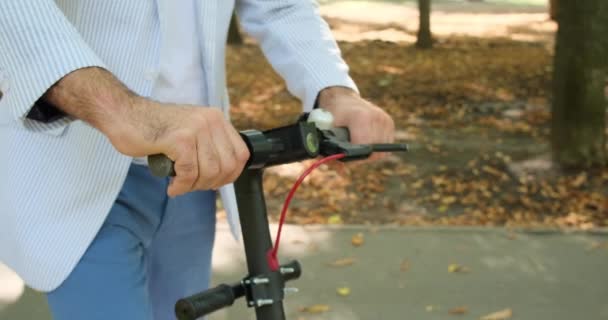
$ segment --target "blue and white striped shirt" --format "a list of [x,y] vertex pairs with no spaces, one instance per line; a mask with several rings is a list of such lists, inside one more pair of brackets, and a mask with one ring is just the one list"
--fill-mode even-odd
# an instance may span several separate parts
[[[143,96],[152,96],[156,77],[148,71],[159,69],[161,46],[160,0],[0,0],[0,7],[0,168],[0,260],[16,271],[30,287],[43,291],[49,291],[57,287],[69,274],[92,240],[105,219],[121,187],[132,159],[117,152],[102,134],[85,123],[67,117],[47,123],[25,118],[32,106],[51,86],[65,75],[79,68],[95,66],[109,70],[133,91]],[[225,84],[225,45],[230,18],[235,8],[245,32],[256,38],[273,67],[285,80],[289,91],[302,100],[304,111],[310,110],[319,91],[328,86],[355,87],[327,25],[319,16],[313,0],[194,0],[205,87],[205,105],[218,106],[228,112],[228,102]]]

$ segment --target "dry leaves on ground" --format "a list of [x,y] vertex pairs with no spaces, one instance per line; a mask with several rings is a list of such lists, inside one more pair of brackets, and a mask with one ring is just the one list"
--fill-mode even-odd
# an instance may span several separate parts
[[451,315],[462,315],[467,314],[469,310],[467,306],[458,306],[460,307],[455,307],[450,309],[448,312]]
[[448,272],[451,273],[469,273],[470,271],[470,269],[468,267],[457,264],[451,264],[449,265],[448,266]]
[[356,261],[357,260],[351,257],[350,257],[348,258],[344,258],[333,261],[329,263],[328,262],[328,266],[335,267],[344,267],[353,265]]
[[409,271],[410,267],[410,261],[407,259],[403,259],[400,265],[400,270],[401,272],[405,272]]
[[353,235],[351,239],[351,244],[356,247],[362,246],[364,244],[365,240],[363,233],[358,233],[354,235]]
[[337,294],[340,296],[345,297],[350,295],[351,293],[351,289],[348,287],[340,287],[336,289]]
[[[327,224],[471,225],[544,226],[588,229],[608,225],[608,169],[596,170],[581,174],[540,174],[514,171],[515,164],[548,150],[550,82],[552,56],[543,43],[519,42],[504,39],[452,38],[439,40],[435,50],[420,51],[408,45],[379,41],[369,41],[341,44],[342,50],[361,92],[394,117],[401,138],[413,145],[411,153],[392,157],[389,161],[357,167],[347,166],[340,173],[332,167],[322,167],[310,176],[297,193],[287,218],[288,222],[302,224]],[[229,51],[227,59],[233,120],[238,128],[272,128],[295,121],[301,110],[299,102],[289,95],[284,84],[265,61],[259,49],[248,44]],[[270,172],[265,177],[265,186],[270,215],[276,217],[294,178]]]
[[503,310],[502,310],[491,313],[480,318],[480,320],[506,320],[511,318],[513,314],[512,309],[508,308]]
[[313,314],[317,314],[326,312],[330,310],[330,306],[326,304],[316,304],[308,306],[299,308],[300,313],[301,312]]

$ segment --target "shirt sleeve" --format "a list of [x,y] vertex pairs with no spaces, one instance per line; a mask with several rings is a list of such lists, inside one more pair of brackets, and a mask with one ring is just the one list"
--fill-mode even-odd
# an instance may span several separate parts
[[0,122],[14,122],[30,130],[39,131],[57,131],[68,124],[73,118],[54,113],[55,118],[47,118],[45,122],[35,117],[27,117],[28,113],[35,114],[41,110],[32,110],[32,108],[44,93],[55,83],[66,75],[81,68],[90,67],[105,67],[102,61],[91,49],[57,6],[53,0],[0,0],[0,78],[5,79],[2,89],[3,97],[0,101]]
[[313,107],[318,94],[322,89],[332,86],[340,86],[350,88],[358,92],[356,85],[349,75],[349,68],[343,60],[339,49],[326,22],[319,15],[317,2],[310,0],[237,0],[236,10],[240,20],[243,30],[258,41],[265,55],[273,67],[282,77],[286,81],[288,90],[302,101],[304,111],[309,112]]

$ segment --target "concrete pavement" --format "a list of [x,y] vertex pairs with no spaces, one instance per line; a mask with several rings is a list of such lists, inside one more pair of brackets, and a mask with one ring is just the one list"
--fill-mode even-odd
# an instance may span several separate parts
[[[286,305],[288,319],[308,320],[409,319],[478,319],[484,315],[508,308],[514,313],[511,319],[551,320],[582,319],[608,319],[608,233],[567,233],[548,231],[510,231],[498,228],[432,228],[306,227],[288,226],[282,244],[281,259],[284,263],[291,258],[298,258],[304,267],[302,278],[290,284],[299,288],[301,292],[287,296]],[[226,227],[219,226],[214,257],[214,283],[238,281],[245,273],[245,263],[241,246],[232,240]],[[49,319],[44,300],[39,294],[27,290],[16,303],[0,306],[0,320]],[[254,318],[241,299],[230,309],[214,314],[210,320],[241,320]],[[300,308],[316,304],[329,305],[329,311],[316,314],[301,312]],[[328,263],[345,258],[355,259],[351,266],[331,267]],[[351,244],[351,237],[358,233],[364,234],[364,244],[357,248]],[[0,288],[5,289],[10,277],[6,272],[0,272]],[[350,288],[349,296],[341,296],[336,293],[338,287]],[[450,311],[465,311],[462,315],[450,314]],[[448,272],[457,269],[465,272]]]

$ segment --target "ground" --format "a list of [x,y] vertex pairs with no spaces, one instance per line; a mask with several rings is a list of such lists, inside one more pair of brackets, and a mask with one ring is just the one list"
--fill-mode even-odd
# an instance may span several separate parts
[[[288,287],[297,287],[300,292],[287,294],[285,301],[287,320],[401,320],[405,319],[428,320],[569,320],[573,319],[608,320],[608,279],[603,275],[608,267],[608,235],[604,232],[586,232],[564,233],[544,230],[526,231],[510,231],[503,228],[417,227],[288,226],[285,231],[280,256],[282,262],[298,259],[304,268],[301,279],[286,283]],[[232,240],[226,225],[219,225],[214,254],[214,283],[235,283],[246,274],[242,247]],[[0,320],[50,320],[48,309],[42,295],[26,290],[18,303],[6,305],[3,296],[16,280],[0,266]],[[235,302],[233,306],[213,314],[209,320],[237,320],[254,319],[253,310],[247,309],[243,299]],[[358,246],[352,246],[352,236],[363,234]],[[20,290],[22,286],[13,286],[12,290]],[[105,312],[102,305],[97,312]]]
[[[337,1],[320,7],[340,41],[340,47],[362,94],[394,117],[397,127],[397,139],[411,145],[410,153],[390,157],[384,162],[342,168],[324,167],[313,175],[298,193],[287,220],[292,223],[381,224],[413,225],[428,224],[574,227],[588,229],[608,225],[608,169],[597,169],[575,172],[562,172],[551,164],[548,147],[554,23],[547,20],[546,7],[535,5],[511,5],[474,4],[464,8],[462,2],[440,1],[434,6],[433,28],[437,42],[433,50],[418,50],[412,44],[414,5],[361,1]],[[283,83],[253,44],[230,48],[227,61],[233,120],[239,128],[268,128],[292,122],[300,113],[300,103],[290,96]],[[276,217],[288,189],[305,165],[297,164],[267,170],[266,183],[269,212]],[[403,15],[410,17],[402,24],[395,18]],[[397,34],[410,35],[401,39]]]

